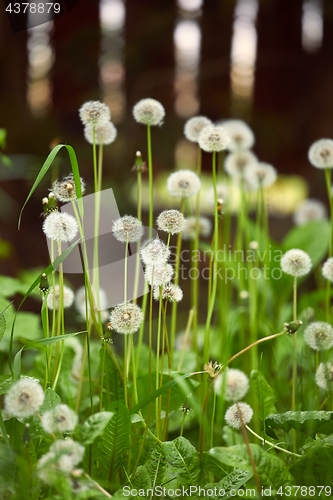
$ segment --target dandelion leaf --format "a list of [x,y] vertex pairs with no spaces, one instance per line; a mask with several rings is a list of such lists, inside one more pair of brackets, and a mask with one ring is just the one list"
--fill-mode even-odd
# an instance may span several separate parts
[[289,470],[295,479],[295,484],[299,485],[314,486],[321,486],[332,485],[333,479],[333,470],[332,466],[333,460],[333,449],[325,446],[316,446],[309,451],[300,459],[291,466]]
[[263,420],[265,420],[265,417],[271,414],[276,412],[275,402],[277,401],[277,397],[274,391],[269,384],[264,376],[260,372],[256,370],[251,370],[251,386],[253,389],[261,407],[261,412],[263,416]]
[[138,490],[141,489],[148,490],[146,489],[152,488],[152,484],[150,475],[146,467],[142,465],[138,467],[136,471],[134,476],[131,479],[132,484],[134,488]]
[[172,441],[166,442],[163,444],[168,470],[171,475],[170,477],[177,477],[177,487],[182,486],[186,487],[193,486],[202,485],[203,481],[203,469],[199,454],[190,442],[181,436]]
[[[253,444],[249,444],[261,485],[265,487],[272,486],[273,489],[278,489],[279,487],[293,484],[293,479],[283,461],[276,456],[263,450],[259,445]],[[212,448],[209,452],[215,459],[223,464],[237,468],[252,474],[253,472],[246,445],[237,445],[226,448],[220,447]]]
[[149,457],[145,465],[151,480],[152,486],[154,487],[163,483],[163,479],[165,474],[166,468],[166,463],[165,454],[163,448],[160,447],[153,450],[149,455]]
[[115,413],[103,411],[94,414],[90,416],[82,426],[81,429],[81,441],[84,446],[92,444],[98,436],[99,437],[103,432],[105,428]]
[[13,381],[12,376],[10,375],[0,375],[0,395],[5,394],[8,390],[11,385],[12,385]]
[[[223,479],[216,483],[211,483],[206,485],[203,489],[209,490],[213,489],[217,494],[217,495],[209,496],[210,499],[216,500],[234,498],[234,492],[238,490],[242,486],[251,478],[253,474],[248,471],[244,471],[240,469],[236,469],[224,477]],[[218,494],[219,491],[223,492],[223,496]]]
[[266,425],[271,428],[279,428],[287,432],[291,429],[296,429],[312,437],[314,437],[316,433],[329,434],[333,433],[333,411],[289,411],[287,412],[273,415],[269,415],[266,419]]

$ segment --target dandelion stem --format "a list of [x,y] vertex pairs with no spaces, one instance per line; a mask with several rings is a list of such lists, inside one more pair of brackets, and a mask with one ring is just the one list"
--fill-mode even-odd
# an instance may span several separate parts
[[148,172],[149,194],[149,237],[151,238],[152,234],[153,224],[153,216],[154,212],[153,205],[153,174],[152,155],[151,132],[151,126],[147,124],[147,142],[148,164]]
[[273,443],[272,443],[266,439],[265,439],[259,435],[254,431],[247,425],[245,425],[246,429],[256,437],[262,442],[276,449],[292,456],[300,457],[303,456],[296,453],[291,452]]

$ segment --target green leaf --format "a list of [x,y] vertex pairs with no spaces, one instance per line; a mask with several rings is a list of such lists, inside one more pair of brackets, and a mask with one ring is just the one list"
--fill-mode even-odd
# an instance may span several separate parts
[[11,375],[0,375],[0,395],[5,394],[8,390],[11,385],[12,385],[13,381],[13,379]]
[[52,164],[56,156],[61,149],[65,147],[69,155],[75,185],[76,195],[78,199],[78,204],[81,217],[83,216],[82,192],[81,188],[79,170],[76,155],[74,150],[70,145],[59,144],[51,151],[40,170],[34,183],[24,203],[19,216],[18,227],[20,229],[21,220],[23,211],[29,200],[36,189],[48,171]]
[[221,479],[227,474],[225,465],[223,464],[212,455],[208,452],[204,452],[203,455],[203,467],[208,471],[213,474],[216,478]]
[[39,410],[39,413],[42,415],[46,412],[53,409],[59,404],[61,403],[61,399],[57,393],[52,389],[48,387],[45,391],[45,396],[44,401],[42,405]]
[[92,415],[87,419],[81,428],[82,436],[81,440],[83,445],[87,446],[93,443],[97,437],[99,437],[104,431],[106,426],[109,422],[112,417],[113,417],[114,413],[110,412],[102,411],[104,412],[99,412]]
[[6,144],[7,130],[3,128],[0,128],[0,147],[1,149],[5,149],[6,148]]
[[305,453],[307,454],[292,465],[289,470],[295,479],[295,484],[299,485],[314,486],[321,486],[332,485],[333,479],[333,470],[332,466],[333,460],[333,448],[318,446]]
[[321,261],[327,252],[330,235],[330,221],[322,220],[320,221],[312,221],[305,225],[292,228],[283,241],[283,247],[287,250],[294,248],[298,248],[308,253],[311,258],[313,266],[314,267]]
[[287,432],[291,429],[295,429],[303,432],[312,437],[317,433],[329,434],[333,433],[333,411],[295,411],[297,412],[287,411],[289,412],[272,415],[266,418],[266,425],[272,428],[280,428],[286,432]]
[[[100,362],[99,365],[99,372],[102,373],[103,365],[103,356],[105,356],[104,365],[104,380],[105,394],[103,394],[103,408],[108,406],[107,397],[112,400],[119,401],[124,401],[124,392],[123,383],[121,379],[120,375],[115,364],[113,360],[109,354],[106,346],[102,346],[99,351]],[[110,403],[110,399],[108,400]]]
[[208,484],[204,487],[205,490],[212,489],[217,492],[221,491],[222,495],[216,494],[218,495],[210,496],[209,498],[214,500],[234,498],[234,492],[238,490],[242,486],[251,478],[253,474],[251,472],[238,469],[236,469],[223,478],[222,480],[216,483],[212,483]]
[[201,463],[199,453],[188,440],[181,436],[180,436],[173,441],[166,442],[162,445],[169,471],[173,472],[177,479],[177,485],[186,487],[202,485],[203,473],[202,465]]
[[25,346],[23,346],[16,354],[14,358],[13,367],[13,377],[14,381],[18,381],[20,379],[21,373],[21,358],[22,352]]
[[25,293],[27,289],[27,285],[26,284],[22,284],[18,279],[7,276],[1,275],[0,278],[0,294],[5,297],[10,297],[18,293],[24,294]]
[[118,470],[126,464],[127,460],[125,455],[130,448],[130,428],[131,424],[130,419],[130,414],[128,408],[121,402],[117,401],[112,404],[108,410],[112,412],[113,416],[109,421],[100,437],[98,444],[97,456],[101,466],[100,469],[102,477],[110,482]]
[[1,341],[3,337],[6,330],[6,322],[5,318],[3,314],[0,314],[0,341]]
[[250,375],[251,381],[251,385],[259,402],[262,407],[261,409],[263,414],[263,422],[266,416],[276,412],[275,402],[277,401],[277,397],[274,391],[271,387],[262,373],[256,370],[252,370]]
[[163,484],[163,481],[166,469],[166,460],[164,451],[162,447],[158,447],[153,450],[150,454],[145,466],[149,474],[152,486],[153,487]]
[[152,486],[151,478],[146,466],[139,466],[136,471],[134,476],[131,480],[131,482],[134,488],[138,490],[141,489],[146,490],[151,488]]
[[79,331],[81,332],[70,333],[62,335],[47,338],[43,338],[35,340],[25,345],[26,349],[33,348],[40,348],[57,342],[67,340],[65,339],[71,338],[83,333],[87,333],[87,331]]
[[[294,484],[286,466],[282,460],[276,456],[263,450],[259,445],[253,444],[249,444],[250,448],[255,464],[261,485],[265,487],[270,486],[275,489],[280,488],[278,487]],[[246,446],[247,445],[238,445],[226,448],[220,447],[213,448],[208,452],[223,464],[253,473],[251,463]]]

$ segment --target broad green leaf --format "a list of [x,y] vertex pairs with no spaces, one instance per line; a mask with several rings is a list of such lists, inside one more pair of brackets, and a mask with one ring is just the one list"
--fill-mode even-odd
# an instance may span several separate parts
[[0,395],[5,394],[9,388],[12,384],[13,383],[13,379],[11,375],[0,375]]
[[3,314],[0,314],[0,341],[1,341],[3,337],[6,330],[6,322],[5,318]]
[[312,437],[317,433],[329,434],[333,433],[333,411],[295,411],[297,412],[287,411],[289,412],[272,415],[266,418],[266,425],[272,428],[279,428],[287,432],[291,429],[295,429],[303,432]]
[[27,288],[27,284],[22,284],[18,279],[7,276],[1,275],[0,278],[0,295],[4,296],[5,297],[10,297],[16,294],[16,293],[20,293],[22,294],[26,293]]
[[166,463],[165,454],[162,447],[160,447],[153,450],[150,454],[145,466],[150,477],[152,487],[163,484],[163,481],[166,469]]
[[59,342],[59,341],[63,341],[69,338],[71,338],[83,333],[88,333],[85,331],[79,331],[81,332],[70,333],[62,335],[47,338],[43,338],[35,340],[25,345],[26,349],[33,348],[41,348],[47,345],[48,345]]
[[[265,487],[270,486],[275,489],[281,486],[293,484],[292,478],[284,462],[276,456],[263,450],[259,445],[253,444],[249,444],[261,485]],[[248,472],[253,473],[251,463],[246,446],[247,445],[237,445],[227,448],[219,447],[213,448],[208,452],[223,464],[231,466]]]
[[226,468],[224,464],[218,460],[212,455],[211,455],[208,451],[203,453],[203,467],[208,471],[213,474],[216,478],[221,479],[227,474]]
[[94,414],[87,419],[81,428],[82,436],[81,440],[83,445],[89,445],[93,443],[97,437],[98,437],[103,433],[106,426],[109,422],[112,417],[113,417],[114,413],[110,412],[102,411],[104,412],[99,412]]
[[277,401],[277,397],[274,391],[271,387],[262,373],[256,370],[252,370],[250,375],[251,379],[251,386],[255,393],[261,407],[261,412],[264,420],[269,415],[276,412],[275,402]]
[[332,485],[333,481],[333,470],[332,466],[333,460],[333,448],[318,446],[313,448],[291,466],[289,470],[295,479],[295,484],[299,485],[314,486],[321,486]]
[[57,405],[61,403],[61,399],[57,393],[52,389],[48,387],[45,391],[45,396],[44,401],[42,405],[39,410],[39,413],[42,415],[47,411],[54,409]]
[[217,492],[221,492],[221,495],[217,494],[209,497],[209,498],[214,500],[234,498],[234,492],[238,490],[242,486],[251,478],[253,474],[248,471],[244,471],[240,469],[236,469],[227,475],[221,480],[217,483],[213,483],[207,484],[204,488],[205,490],[212,489]]
[[147,466],[139,466],[137,469],[133,478],[131,478],[131,482],[134,488],[138,490],[141,489],[146,490],[150,488],[152,488],[152,484],[150,475],[146,467]]
[[113,415],[104,429],[103,433],[100,436],[97,449],[97,456],[100,463],[100,470],[102,477],[110,482],[118,470],[127,463],[126,454],[130,448],[130,428],[131,424],[130,419],[130,414],[128,408],[121,402],[117,401],[112,404],[108,410],[113,413]]
[[195,486],[202,484],[203,474],[202,464],[201,463],[199,453],[188,440],[180,436],[173,441],[165,442],[162,446],[164,451],[168,469],[171,473],[173,472],[176,477],[177,485],[186,487]]
[[65,147],[69,155],[75,185],[76,195],[78,199],[78,205],[80,212],[81,216],[83,216],[83,204],[81,199],[82,197],[82,192],[81,188],[79,170],[76,155],[74,150],[70,145],[59,144],[51,151],[40,170],[34,183],[24,203],[19,216],[18,227],[20,229],[21,220],[23,211],[29,200],[36,189],[48,171],[52,164],[56,156],[61,149]]
[[296,227],[291,230],[283,240],[283,246],[286,251],[293,248],[298,248],[308,253],[311,258],[313,266],[314,267],[321,261],[327,252],[330,235],[330,223],[324,219],[320,221],[312,221],[305,225]]

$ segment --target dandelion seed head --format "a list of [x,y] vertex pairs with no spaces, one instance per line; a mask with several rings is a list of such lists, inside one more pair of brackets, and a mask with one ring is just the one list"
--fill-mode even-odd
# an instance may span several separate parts
[[162,299],[171,302],[178,302],[182,300],[183,296],[183,292],[181,288],[177,285],[172,283],[169,283],[163,286],[161,290],[158,286],[154,287],[153,294],[155,300],[159,301],[160,297],[160,289],[162,294]]
[[162,104],[158,101],[154,99],[150,98],[146,98],[139,101],[133,108],[133,116],[137,122],[146,125],[162,125],[165,114],[165,110]]
[[333,282],[333,257],[330,258],[329,257],[323,265],[322,270],[323,277],[330,281]]
[[195,195],[199,192],[201,185],[200,180],[196,173],[190,170],[185,169],[181,169],[169,175],[167,182],[167,188],[171,196],[181,198],[187,198]]
[[226,401],[238,401],[244,397],[247,393],[249,389],[249,380],[246,374],[240,370],[236,369],[227,369],[226,371],[219,375],[217,377],[214,384],[214,389],[217,395],[221,395],[224,387],[225,389],[224,397]]
[[126,215],[113,222],[112,232],[116,239],[121,242],[136,242],[140,240],[144,233],[144,229],[142,225],[142,222],[135,217],[128,215]]
[[44,221],[43,226],[43,231],[48,238],[56,241],[69,242],[73,240],[76,236],[78,232],[78,225],[75,218],[71,215],[65,212],[53,212],[48,215]]
[[184,229],[182,235],[182,239],[187,240],[191,240],[195,239],[197,227],[197,223],[198,225],[199,236],[206,237],[210,235],[212,230],[212,224],[210,220],[206,217],[200,216],[197,221],[197,216],[192,216],[188,218],[187,217]]
[[81,106],[79,110],[79,115],[81,120],[84,125],[90,124],[95,127],[106,123],[110,121],[111,116],[110,114],[110,110],[107,105],[98,101],[88,101]]
[[244,425],[248,424],[251,420],[253,415],[253,410],[248,404],[243,402],[239,402],[234,404],[226,410],[225,419],[227,424],[231,427],[237,429],[241,429],[243,423]]
[[172,265],[163,263],[163,264],[147,265],[145,270],[144,277],[148,284],[154,287],[164,286],[170,282],[173,276],[174,272]]
[[283,272],[292,276],[297,277],[303,276],[309,273],[311,269],[312,265],[311,259],[307,253],[299,249],[291,249],[285,253],[282,257],[280,262],[281,266]]
[[198,140],[198,143],[201,149],[207,152],[219,152],[226,149],[230,143],[230,139],[229,135],[225,129],[221,126],[208,125],[201,130]]
[[[223,201],[223,204],[227,204],[230,199],[230,190],[229,186],[225,183],[221,182],[217,184],[216,189],[217,199]],[[207,205],[211,206],[212,209],[214,209],[214,186],[208,187],[205,193],[205,197]]]
[[111,121],[102,124],[95,127],[90,123],[87,124],[84,129],[84,136],[88,143],[93,144],[94,140],[94,133],[95,135],[95,144],[100,145],[108,145],[114,142],[116,138],[117,134],[117,129]]
[[[105,310],[108,308],[107,297],[106,293],[103,289],[99,288],[98,295],[93,288],[94,305],[95,303],[94,311],[96,315],[99,309],[101,318],[104,322],[108,316],[108,312]],[[80,287],[77,291],[75,295],[75,307],[76,309],[82,317],[82,318],[86,319],[86,305],[85,301],[86,296],[85,287]],[[88,307],[88,314],[90,314],[90,303],[88,299],[87,309]]]
[[329,323],[323,322],[311,322],[306,328],[304,332],[304,341],[314,350],[318,351],[322,351],[330,349],[333,345],[333,327]]
[[232,177],[236,180],[243,178],[246,167],[247,169],[251,165],[257,165],[258,161],[257,157],[250,151],[241,151],[239,152],[232,152],[226,157],[224,167],[226,172]]
[[183,214],[178,210],[165,210],[158,215],[157,222],[158,230],[164,231],[171,234],[177,234],[183,231],[186,223],[186,220]]
[[74,431],[78,421],[78,415],[65,404],[59,404],[54,408],[46,412],[42,415],[41,422],[43,429],[49,434],[69,432]]
[[277,178],[277,174],[276,169],[271,165],[263,162],[259,162],[256,164],[247,165],[244,170],[244,178],[249,188],[255,190],[262,188],[268,187],[274,183]]
[[157,238],[146,241],[140,249],[141,258],[144,264],[148,265],[161,264],[166,262],[170,256],[170,250],[165,244],[165,243],[158,238]]
[[[58,309],[59,307],[59,299],[60,289],[59,285],[55,285],[50,291],[47,297],[47,305],[49,309]],[[62,304],[64,308],[68,308],[69,307],[73,304],[74,300],[74,293],[70,288],[65,285],[63,287],[63,302]]]
[[244,121],[236,119],[228,120],[219,123],[226,131],[229,135],[230,139],[227,149],[230,151],[235,151],[251,149],[253,147],[255,140],[253,132],[251,129]]
[[[77,199],[74,178],[73,174],[69,174],[68,176],[63,177],[61,181],[57,180],[53,182],[52,186],[52,190],[49,194],[49,199],[54,198],[59,201],[66,203]],[[83,195],[85,192],[85,185],[84,181],[81,177],[80,181],[81,191]]]
[[199,136],[203,128],[207,126],[213,126],[213,124],[211,120],[206,117],[202,116],[195,116],[187,121],[185,124],[184,129],[184,134],[187,139],[192,142],[198,142]]
[[310,162],[314,167],[319,168],[333,168],[333,139],[321,139],[314,142],[311,146],[308,153],[308,157]]
[[293,218],[295,225],[299,226],[304,225],[312,221],[322,220],[326,218],[326,209],[325,205],[321,202],[317,200],[313,199],[307,199],[300,204],[297,208],[294,213]]
[[123,304],[117,305],[112,311],[109,319],[111,323],[113,330],[121,334],[132,334],[136,332],[140,327],[144,319],[143,313],[141,309],[138,305],[129,302]]
[[36,414],[42,404],[43,404],[45,395],[41,385],[36,380],[28,378],[22,378],[11,386],[5,396],[4,402],[5,410],[11,415],[18,418],[26,418]]
[[329,362],[325,363],[320,363],[316,371],[315,377],[316,383],[321,389],[326,390],[331,389],[333,388],[332,384],[333,380],[333,365]]

